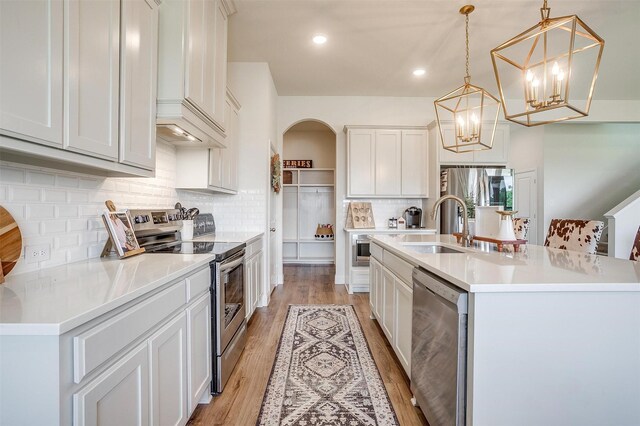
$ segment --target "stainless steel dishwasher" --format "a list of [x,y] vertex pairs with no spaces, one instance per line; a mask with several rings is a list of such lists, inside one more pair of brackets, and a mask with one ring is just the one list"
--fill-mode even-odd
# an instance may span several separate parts
[[466,396],[467,308],[468,293],[421,268],[414,268],[413,273],[412,359],[411,366],[411,390],[414,396],[414,403],[420,407],[431,426],[463,426],[465,422]]

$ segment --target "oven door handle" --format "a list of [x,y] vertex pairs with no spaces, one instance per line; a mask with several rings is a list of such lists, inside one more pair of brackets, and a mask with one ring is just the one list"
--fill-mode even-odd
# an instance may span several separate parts
[[244,262],[244,256],[242,256],[242,257],[236,260],[228,262],[229,263],[222,263],[220,267],[220,272],[222,272],[226,271],[230,269],[233,269]]

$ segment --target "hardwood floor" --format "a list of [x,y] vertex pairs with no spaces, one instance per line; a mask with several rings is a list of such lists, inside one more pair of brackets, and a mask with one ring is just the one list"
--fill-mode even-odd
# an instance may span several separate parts
[[370,309],[367,293],[357,293],[350,296],[343,285],[334,285],[334,266],[294,266],[284,265],[284,285],[276,287],[272,294],[270,306],[257,309],[249,323],[247,344],[241,357],[222,394],[214,398],[210,404],[198,406],[188,424],[193,425],[231,425],[236,426],[255,425],[271,370],[280,336],[289,304],[353,304],[399,421],[401,425],[427,425],[426,421],[420,410],[411,405],[410,398],[409,381],[377,323],[369,318]]

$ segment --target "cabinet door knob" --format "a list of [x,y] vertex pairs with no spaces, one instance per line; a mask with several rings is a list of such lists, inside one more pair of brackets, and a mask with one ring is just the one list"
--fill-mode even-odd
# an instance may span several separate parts
[[276,228],[270,228],[270,232],[275,232],[276,230]]

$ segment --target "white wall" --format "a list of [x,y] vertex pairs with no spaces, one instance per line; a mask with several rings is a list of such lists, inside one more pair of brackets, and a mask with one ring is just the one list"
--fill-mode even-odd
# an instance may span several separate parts
[[636,123],[580,124],[546,125],[544,140],[544,166],[545,170],[544,189],[544,221],[546,230],[552,218],[580,218],[598,220],[604,220],[604,214],[640,188],[640,124]]
[[[238,167],[239,185],[238,196],[216,196],[216,211],[226,214],[235,214],[237,219],[229,230],[265,232],[265,256],[268,254],[269,222],[269,204],[272,193],[270,185],[270,151],[272,143],[278,154],[282,152],[278,139],[276,130],[277,94],[268,64],[259,63],[229,62],[228,67],[228,85],[241,105],[239,116],[239,160]],[[281,246],[277,243],[276,264],[281,265]],[[265,267],[265,284],[269,281],[268,267]],[[278,270],[276,274],[282,282],[282,271]],[[265,257],[265,266],[269,264],[269,258]],[[267,292],[261,303],[266,303]],[[277,200],[281,200],[281,195],[276,195]],[[277,227],[282,228],[280,223]]]
[[512,124],[509,167],[522,171],[538,168],[538,242],[543,243],[551,218],[567,218],[604,220],[604,214],[640,188],[640,123],[593,123],[576,121],[529,128]]
[[336,151],[335,146],[336,136],[331,130],[321,131],[298,131],[291,129],[284,134],[283,143],[283,160],[294,160],[309,159],[313,161],[313,168],[335,168],[336,160]]
[[[345,206],[348,202],[345,196],[346,192],[346,136],[343,131],[344,125],[392,125],[427,126],[435,117],[433,98],[360,97],[310,96],[281,96],[278,100],[278,138],[282,141],[284,132],[293,125],[301,121],[311,119],[322,121],[336,132],[336,210],[337,214],[336,227],[336,283],[345,283],[345,251],[348,243],[344,232],[338,232],[344,228],[346,216]],[[391,211],[400,211],[412,205],[420,205],[418,200],[379,200],[374,202],[374,212],[379,211],[385,216],[375,218],[378,225],[384,225]]]
[[537,222],[537,229],[536,242],[540,245],[544,242],[544,238],[546,234],[546,228],[544,224],[544,142],[545,126],[540,126],[528,128],[524,126],[512,124],[510,127],[510,136],[509,159],[507,167],[514,169],[515,173],[530,171],[535,170],[537,175],[537,210],[536,214]]
[[625,259],[629,259],[631,254],[637,231],[640,226],[640,189],[628,198],[605,214],[609,228],[609,234],[608,255],[614,257]]

